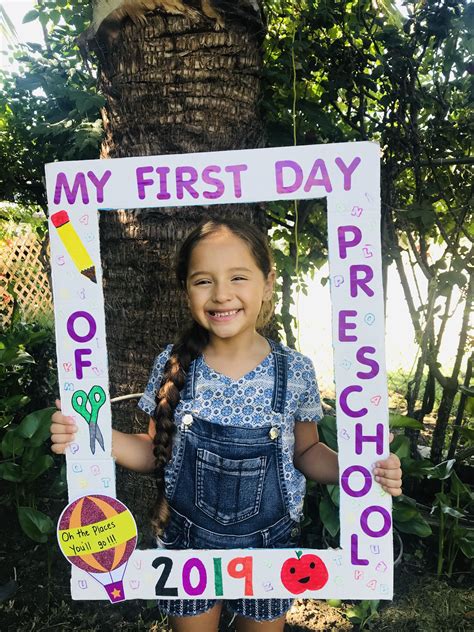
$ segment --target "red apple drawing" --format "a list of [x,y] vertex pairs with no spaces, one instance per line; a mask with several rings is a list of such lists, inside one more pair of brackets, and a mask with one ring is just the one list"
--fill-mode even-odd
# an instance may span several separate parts
[[283,564],[280,577],[283,584],[292,594],[300,594],[308,590],[319,590],[327,583],[329,575],[325,564],[319,557],[313,554],[302,555],[302,551],[295,551],[297,559],[291,558],[285,561]]

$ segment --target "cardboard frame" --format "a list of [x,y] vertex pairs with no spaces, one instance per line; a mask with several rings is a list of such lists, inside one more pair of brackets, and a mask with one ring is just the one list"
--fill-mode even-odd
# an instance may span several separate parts
[[[388,457],[388,403],[384,355],[384,308],[381,269],[380,218],[380,149],[376,143],[362,142],[218,152],[54,163],[46,165],[59,380],[63,412],[76,418],[79,432],[66,457],[69,501],[96,494],[115,498],[114,462],[111,456],[111,417],[99,243],[98,213],[113,209],[188,206],[327,197],[328,233],[341,491],[340,498],[341,548],[336,550],[220,550],[202,551],[134,550],[123,570],[124,598],[279,598],[292,596],[320,598],[391,599],[393,592],[393,567],[391,499],[374,480],[371,471],[375,461]],[[97,576],[73,567],[71,586],[73,599],[107,599]],[[305,586],[292,582],[289,569],[315,562],[319,581],[309,580]],[[89,434],[89,426],[96,426],[94,439]]]

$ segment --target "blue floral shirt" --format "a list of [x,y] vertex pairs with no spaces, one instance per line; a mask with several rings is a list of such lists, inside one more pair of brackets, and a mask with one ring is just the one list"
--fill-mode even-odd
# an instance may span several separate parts
[[[271,407],[274,381],[274,361],[271,353],[255,368],[239,379],[235,380],[214,370],[207,365],[202,356],[198,358],[196,370],[196,397],[192,400],[180,401],[175,411],[175,423],[179,425],[184,414],[190,413],[217,424],[254,428],[263,424],[280,426],[282,434],[282,441],[284,476],[288,494],[290,515],[297,522],[301,517],[305,488],[305,477],[293,466],[294,436],[294,422],[318,422],[322,417],[321,402],[312,360],[300,353],[285,346],[288,357],[288,381],[284,415],[274,412]],[[160,385],[164,366],[170,354],[172,345],[168,345],[163,352],[156,357],[147,387],[138,405],[145,412],[152,415],[155,409],[155,394]],[[180,435],[175,435],[172,458],[176,454]],[[164,481],[169,482],[166,471]]]

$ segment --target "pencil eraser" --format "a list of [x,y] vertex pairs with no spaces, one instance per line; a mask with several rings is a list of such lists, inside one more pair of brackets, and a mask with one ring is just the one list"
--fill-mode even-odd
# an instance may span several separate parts
[[69,221],[69,217],[67,211],[63,210],[61,210],[51,215],[51,220],[54,226],[57,228],[63,225]]

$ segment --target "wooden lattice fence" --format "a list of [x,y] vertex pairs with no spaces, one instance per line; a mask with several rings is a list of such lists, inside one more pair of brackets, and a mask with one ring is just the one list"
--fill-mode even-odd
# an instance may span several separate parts
[[16,228],[15,233],[3,237],[0,241],[0,287],[1,295],[0,318],[0,327],[4,327],[9,323],[14,306],[14,297],[9,291],[9,286],[13,288],[14,294],[19,306],[23,321],[33,321],[41,319],[52,319],[52,299],[49,280],[43,261],[47,261],[41,242],[36,233],[31,230],[29,226]]

